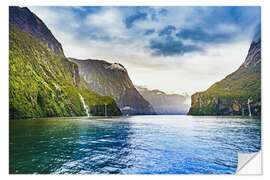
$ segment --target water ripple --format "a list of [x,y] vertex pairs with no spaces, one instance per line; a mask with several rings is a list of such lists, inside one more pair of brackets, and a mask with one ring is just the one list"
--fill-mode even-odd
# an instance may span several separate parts
[[166,116],[134,116],[130,117],[124,117],[100,119],[74,118],[56,118],[28,120],[10,121],[10,155],[9,157],[10,163],[9,167],[10,173],[29,174],[230,174],[235,173],[237,166],[237,155],[239,152],[244,153],[250,153],[259,151],[261,146],[261,126],[260,119],[220,117]]

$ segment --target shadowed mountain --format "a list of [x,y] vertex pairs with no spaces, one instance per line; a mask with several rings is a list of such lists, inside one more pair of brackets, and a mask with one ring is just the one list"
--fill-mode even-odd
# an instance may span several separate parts
[[190,109],[188,114],[193,115],[250,115],[261,116],[261,37],[259,32],[259,36],[254,37],[254,38],[249,49],[248,54],[243,64],[234,72],[219,82],[216,83],[204,92],[199,92],[192,95],[192,105]]
[[142,115],[151,114],[156,114],[150,103],[145,100],[140,94],[134,86],[132,82],[129,77],[128,73],[124,66],[118,63],[114,63],[112,64],[102,60],[90,60],[92,59],[84,60],[80,60],[72,58],[69,58],[69,60],[76,63],[79,67],[80,74],[82,79],[86,81],[89,87],[93,88],[94,91],[103,95],[110,96],[114,97],[119,107],[124,114]]

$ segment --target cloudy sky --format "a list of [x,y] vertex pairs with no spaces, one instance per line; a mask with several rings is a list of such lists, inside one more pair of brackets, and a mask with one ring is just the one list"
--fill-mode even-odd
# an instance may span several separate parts
[[191,95],[196,92],[205,90],[215,82],[221,80],[227,75],[236,70],[243,62],[246,56],[251,41],[261,22],[260,7],[29,7],[34,13],[42,19],[62,45],[66,56],[81,59],[102,59],[112,63],[118,62],[125,66],[134,84],[146,86],[151,89],[157,89],[162,90],[168,93],[181,93],[186,92]]

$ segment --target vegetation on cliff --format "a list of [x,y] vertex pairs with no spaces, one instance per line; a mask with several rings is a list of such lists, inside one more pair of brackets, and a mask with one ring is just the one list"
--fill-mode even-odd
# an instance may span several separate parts
[[261,116],[261,38],[252,41],[247,57],[245,61],[240,67],[239,69],[222,80],[214,84],[210,88],[203,92],[195,93],[192,97],[192,102],[191,107],[188,114],[193,115],[252,115]]
[[64,56],[64,52],[63,51],[62,46],[53,35],[51,32],[39,17],[38,17],[33,13],[26,7],[22,7],[22,8],[15,6],[10,6],[9,9],[9,23],[14,25],[18,27],[23,31],[28,33],[34,37],[47,48],[52,52],[55,54],[59,55]]
[[[108,115],[120,115],[121,113],[114,100],[112,97],[102,96],[94,92],[88,87],[86,86],[84,81],[79,78],[78,69],[77,65],[69,61],[63,56],[56,55],[37,39],[29,34],[24,32],[13,24],[10,24],[9,29],[9,113],[11,119],[41,117],[66,116],[78,116],[87,115],[79,96],[80,93],[84,98],[86,103],[90,108],[96,105],[102,105],[106,104],[109,108]],[[104,115],[104,113],[91,110],[92,115]]]

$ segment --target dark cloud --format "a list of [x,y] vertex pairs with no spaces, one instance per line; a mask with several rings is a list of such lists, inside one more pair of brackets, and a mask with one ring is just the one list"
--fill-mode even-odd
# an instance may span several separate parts
[[[108,26],[99,26],[91,25],[91,22],[85,23],[86,17],[93,14],[99,14],[102,16],[106,10],[112,7],[96,7],[92,6],[86,7],[47,7],[53,11],[63,14],[69,11],[73,16],[76,21],[77,26],[73,26],[74,23],[67,23],[62,20],[53,26],[62,31],[63,27],[67,31],[72,31],[72,35],[79,39],[83,40],[86,38],[113,44],[128,44],[133,42],[139,40],[137,34],[143,35],[143,41],[148,41],[148,51],[150,48],[154,55],[167,56],[181,55],[192,52],[201,51],[207,52],[207,48],[211,45],[223,43],[231,43],[239,39],[239,37],[250,38],[260,36],[261,8],[252,6],[240,6],[232,7],[228,6],[194,7],[146,7],[142,6],[126,7],[113,7],[116,10],[120,12],[123,17],[122,21],[127,29],[134,28],[134,31],[129,31],[128,38],[123,38],[117,34],[114,34],[107,30]],[[149,22],[149,26],[146,22],[146,27],[135,27],[136,22],[143,21]],[[186,45],[185,40],[190,40],[193,45]],[[177,15],[184,13],[183,17]],[[155,39],[149,39],[155,36]],[[168,21],[171,22],[168,26]]]
[[168,10],[164,8],[163,8],[159,10],[158,14],[165,16],[168,14]]
[[[149,41],[150,49],[154,50],[154,55],[168,56],[175,55],[182,55],[186,53],[194,52],[199,51],[207,51],[209,45],[225,43],[230,43],[235,41],[241,36],[245,35],[249,36],[253,30],[254,38],[260,37],[261,34],[260,27],[261,16],[259,7],[208,7],[206,8],[196,8],[192,17],[189,18],[198,20],[194,25],[188,28],[182,27],[184,28],[177,29],[175,25],[169,25],[159,31],[159,36]],[[190,40],[194,45],[186,45],[182,42],[185,40]],[[231,25],[232,29],[229,29]]]
[[143,7],[139,6],[134,8],[136,9],[136,11],[147,13],[147,14],[150,18],[148,19],[151,19],[153,21],[159,21],[160,17],[162,16],[166,16],[168,14],[168,10],[164,8],[160,9],[156,9],[152,7],[142,6]]
[[198,28],[188,29],[183,29],[179,31],[176,35],[178,38],[187,40],[187,39],[191,40],[196,43],[198,42],[207,43],[223,43],[228,41],[232,39],[236,36],[236,33],[222,33],[218,32],[210,33],[207,32],[201,28],[197,27]]
[[176,29],[176,27],[172,25],[169,25],[167,26],[159,32],[159,36],[169,35],[173,34],[171,33],[174,32]]
[[153,55],[158,56],[169,56],[182,55],[186,53],[195,52],[200,52],[204,50],[202,48],[192,45],[184,45],[181,41],[168,36],[168,37],[160,39],[161,40],[155,39],[150,40],[150,43],[149,48],[153,50]]
[[139,6],[135,7],[122,7],[119,9],[126,9],[128,13],[128,11],[130,11],[134,13],[130,15],[126,17],[125,16],[124,22],[126,26],[128,29],[132,28],[135,22],[138,21],[143,21],[149,19],[147,20],[155,21],[159,21],[159,19],[161,16],[165,16],[168,14],[168,10],[164,8],[160,9],[156,9],[151,7],[143,6]]
[[144,35],[149,35],[154,33],[155,31],[155,29],[149,29],[145,31]]
[[132,15],[125,18],[124,22],[126,26],[127,29],[128,27],[128,29],[132,27],[136,21],[145,20],[147,19],[147,13],[141,12],[136,12],[136,13]]
[[239,28],[243,28],[248,25],[249,25],[253,22],[257,22],[260,21],[260,16],[261,18],[260,11],[260,7],[250,6],[222,6],[218,7],[212,7],[207,8],[210,9],[210,13],[206,16],[203,18],[204,22],[203,25],[208,27],[209,28],[213,27],[213,25],[218,24],[234,24],[238,25]]

